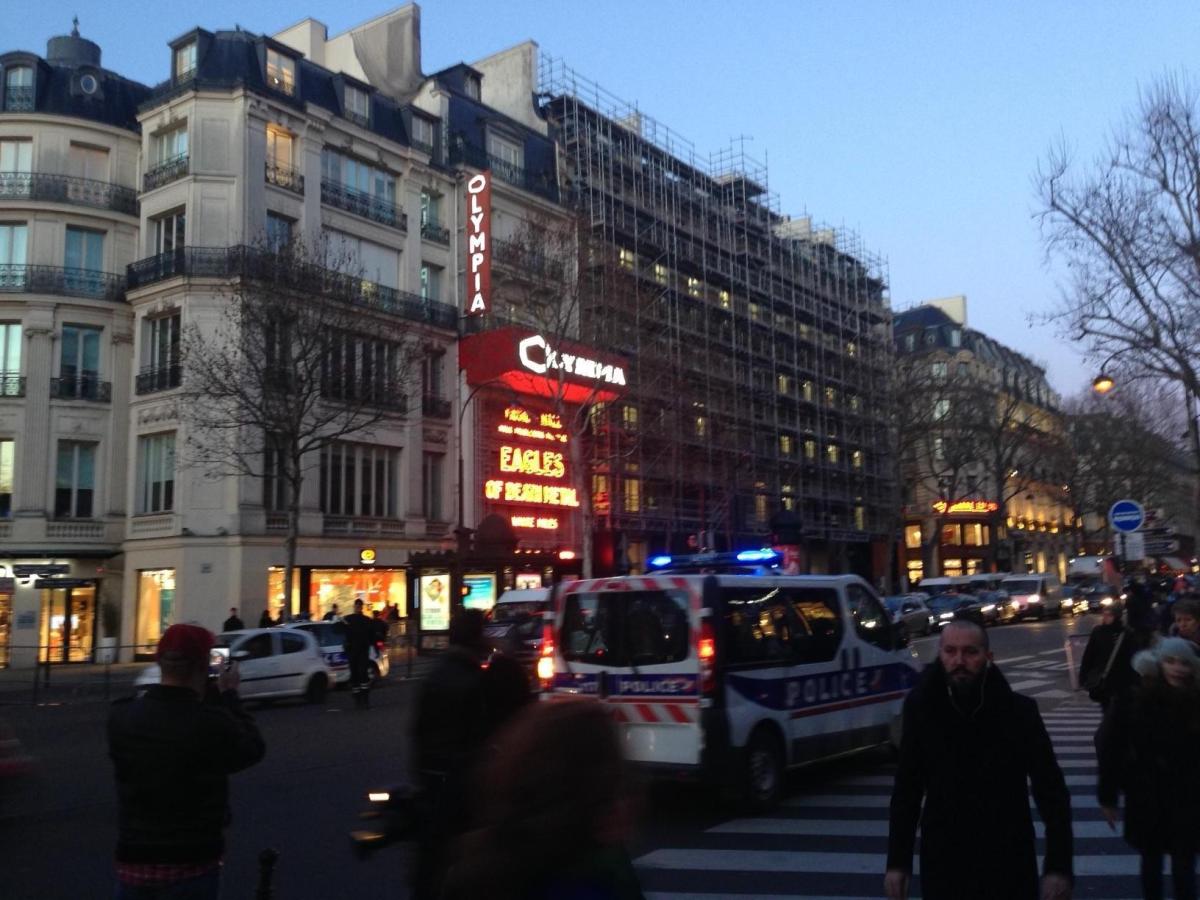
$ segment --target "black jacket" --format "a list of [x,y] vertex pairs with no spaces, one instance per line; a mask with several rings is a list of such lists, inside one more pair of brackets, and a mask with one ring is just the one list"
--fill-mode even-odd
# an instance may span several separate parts
[[[1110,625],[1100,624],[1092,630],[1080,664],[1080,684],[1086,688],[1103,673],[1112,657],[1112,665],[1104,682],[1103,693],[1111,698],[1137,682],[1137,675],[1131,664],[1132,657],[1139,648],[1136,635],[1122,624],[1115,623]],[[1118,647],[1117,642],[1123,633],[1124,638]]]
[[120,862],[199,863],[219,858],[223,852],[223,829],[231,819],[228,804],[228,775],[253,765],[263,758],[266,746],[251,717],[243,711],[234,692],[217,695],[214,689],[203,701],[189,688],[154,685],[142,697],[121,699],[112,704],[108,724],[109,752],[114,764],[118,799],[118,841],[116,855]]
[[223,622],[222,630],[226,632],[240,630],[244,629],[244,623],[238,616],[231,616]]
[[440,772],[452,777],[460,776],[472,765],[487,733],[488,726],[484,676],[478,656],[464,648],[452,645],[439,659],[422,683],[414,725],[414,737],[418,768],[427,771]]
[[376,639],[377,629],[374,621],[361,613],[353,613],[344,617],[345,634],[343,648],[349,658],[357,656],[365,660],[368,656],[370,647]]
[[1013,692],[997,668],[989,665],[977,709],[961,711],[951,702],[943,667],[936,661],[927,667],[920,682],[905,700],[901,749],[891,804],[887,868],[911,871],[918,820],[921,828],[921,892],[926,900],[1035,900],[1039,895],[1035,837],[1028,795],[1027,780],[1046,828],[1045,871],[1072,877],[1072,850],[1069,792],[1034,700]]
[[1124,833],[1127,843],[1140,850],[1195,852],[1200,849],[1200,739],[1200,691],[1170,689],[1159,682],[1136,686],[1118,696],[1108,710],[1096,737],[1099,766],[1097,793],[1100,805],[1117,807],[1119,794],[1125,794]]

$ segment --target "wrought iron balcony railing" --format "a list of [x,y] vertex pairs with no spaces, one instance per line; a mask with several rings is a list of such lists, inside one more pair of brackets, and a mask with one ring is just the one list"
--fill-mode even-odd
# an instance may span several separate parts
[[451,145],[450,160],[451,164],[461,164],[484,170],[491,170],[496,178],[530,192],[554,201],[558,200],[558,188],[554,171],[532,171],[487,153],[483,148],[458,140]]
[[143,191],[149,191],[170,183],[186,176],[189,171],[189,156],[185,153],[173,158],[163,161],[143,174]]
[[410,145],[415,149],[419,150],[433,157],[435,153],[435,148],[433,144],[413,138]]
[[50,394],[52,399],[81,400],[106,403],[111,402],[111,383],[99,380],[95,375],[80,375],[78,376],[68,376],[51,379]]
[[107,182],[62,175],[39,173],[0,172],[0,200],[20,199],[71,204],[115,211],[136,216],[139,208],[136,192],[132,189]]
[[15,373],[4,372],[0,374],[0,398],[10,397],[23,397],[25,394],[25,377]]
[[449,229],[443,227],[436,221],[422,222],[421,229],[421,235],[425,239],[448,246],[450,242],[450,234]]
[[142,395],[154,393],[179,387],[181,383],[181,365],[170,365],[144,369],[135,378],[135,391],[137,395]]
[[403,414],[407,413],[407,401],[403,393],[397,388],[390,388],[382,382],[364,382],[360,379],[357,383],[349,383],[331,379],[322,385],[321,396],[331,402],[356,407],[361,406]]
[[493,238],[492,245],[493,257],[497,263],[551,280],[562,280],[565,274],[565,267],[562,261],[554,260],[522,243]]
[[349,303],[415,321],[424,322],[448,329],[457,329],[458,312],[455,306],[424,299],[413,293],[389,287],[316,265],[285,262],[275,254],[253,247],[233,246],[224,248],[187,247],[134,262],[127,267],[128,287],[135,289],[175,277],[240,278],[268,281],[282,290],[301,292],[307,295],[322,294]]
[[293,168],[267,162],[265,173],[266,183],[286,189],[300,195],[304,195],[304,176]]
[[449,419],[451,415],[451,403],[448,399],[435,395],[423,395],[422,400],[422,412],[425,417],[441,419]]
[[388,226],[407,231],[407,216],[399,206],[394,203],[365,192],[359,191],[339,182],[323,179],[321,183],[321,199],[323,203]]
[[118,275],[83,269],[28,265],[0,264],[0,292],[38,293],[62,296],[86,297],[120,302],[124,297],[125,279]]
[[5,87],[5,98],[4,109],[11,112],[30,111],[34,109],[35,94],[33,86],[10,86]]

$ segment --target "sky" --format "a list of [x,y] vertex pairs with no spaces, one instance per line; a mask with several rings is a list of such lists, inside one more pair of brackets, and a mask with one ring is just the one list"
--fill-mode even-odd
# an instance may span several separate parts
[[[1167,72],[1187,71],[1200,33],[1200,2],[1077,0],[966,3],[770,0],[719,3],[708,0],[430,0],[421,4],[423,69],[427,74],[461,61],[472,61],[526,40],[690,141],[702,159],[738,143],[747,154],[765,162],[780,211],[851,230],[869,252],[886,260],[893,309],[904,309],[927,299],[966,294],[969,324],[1045,364],[1053,387],[1065,395],[1080,391],[1096,371],[1065,338],[1038,318],[1061,300],[1062,272],[1046,259],[1037,223],[1033,175],[1052,147],[1063,142],[1086,168],[1109,134],[1136,109],[1139,91]],[[0,51],[22,49],[44,54],[47,37],[69,32],[71,15],[79,15],[81,34],[101,44],[105,67],[150,84],[169,76],[168,41],[196,26],[274,34],[306,16],[326,23],[332,36],[394,8],[387,0],[207,1],[203,3],[75,0],[24,6],[22,17],[6,17]]]

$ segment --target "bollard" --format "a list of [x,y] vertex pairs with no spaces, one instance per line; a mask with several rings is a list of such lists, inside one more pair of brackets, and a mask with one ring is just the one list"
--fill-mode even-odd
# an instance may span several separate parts
[[279,856],[279,852],[272,848],[266,848],[259,855],[259,879],[255,894],[255,900],[270,900],[274,895],[271,883],[273,876],[273,871]]

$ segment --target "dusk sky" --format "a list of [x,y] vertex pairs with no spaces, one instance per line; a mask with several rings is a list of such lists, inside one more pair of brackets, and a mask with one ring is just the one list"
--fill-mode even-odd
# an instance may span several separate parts
[[[780,211],[855,231],[869,251],[887,260],[893,308],[902,309],[929,298],[967,294],[970,324],[1045,364],[1058,391],[1074,394],[1093,373],[1051,327],[1029,321],[1056,303],[1060,279],[1046,266],[1034,213],[1032,175],[1052,144],[1064,139],[1082,161],[1091,160],[1107,135],[1136,105],[1139,89],[1168,71],[1183,71],[1200,38],[1200,4],[1193,2],[918,3],[704,2],[601,0],[590,2],[431,0],[422,4],[423,67],[426,72],[480,58],[527,39],[690,141],[704,160],[743,136],[747,154],[768,162],[770,186]],[[44,54],[47,37],[70,31],[70,17],[78,14],[82,34],[102,45],[106,68],[151,84],[169,75],[168,41],[195,26],[274,33],[309,15],[327,24],[331,36],[393,8],[386,0],[165,3],[76,1],[33,5],[6,20],[0,51],[22,49]]]

